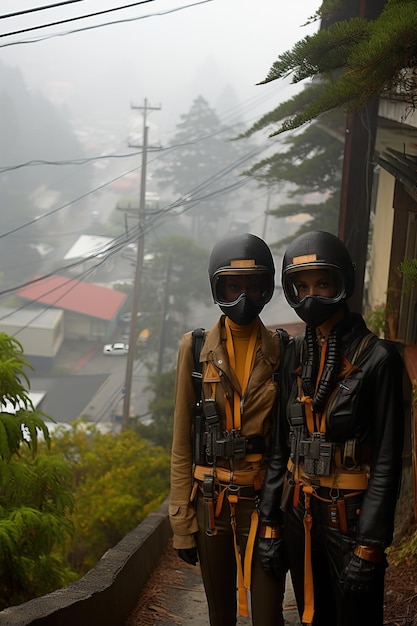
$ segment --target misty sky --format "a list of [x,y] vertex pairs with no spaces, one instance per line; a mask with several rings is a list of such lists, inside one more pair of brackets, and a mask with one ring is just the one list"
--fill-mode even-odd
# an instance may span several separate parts
[[[302,26],[321,4],[319,0],[297,0],[293,2],[274,0],[210,0],[200,3],[189,0],[153,0],[129,9],[36,31],[0,37],[2,63],[20,68],[28,87],[38,90],[66,108],[73,124],[91,126],[105,133],[114,133],[110,141],[127,144],[125,134],[141,124],[139,112],[131,109],[132,104],[142,105],[146,97],[148,104],[162,107],[149,116],[150,140],[165,144],[174,131],[180,115],[188,112],[194,99],[201,93],[227,124],[242,120],[249,126],[261,115],[292,95],[294,88],[285,86],[290,82],[278,81],[266,86],[256,86],[265,76],[276,57],[306,35],[316,32],[318,25]],[[1,0],[1,33],[8,33],[34,26],[134,3],[133,0],[81,0],[59,8],[5,19],[4,15],[55,3],[48,0]],[[121,20],[129,21],[61,36],[70,31]],[[35,43],[6,44],[41,39]]]

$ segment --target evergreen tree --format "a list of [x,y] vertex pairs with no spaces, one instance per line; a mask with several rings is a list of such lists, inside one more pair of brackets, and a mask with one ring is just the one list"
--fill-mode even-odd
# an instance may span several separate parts
[[151,416],[151,420],[150,424],[143,424],[138,422],[135,428],[140,435],[156,445],[158,445],[169,451],[172,443],[174,403],[175,370],[170,370],[157,374],[151,374],[149,378],[150,384],[148,388],[153,392],[153,398],[149,403],[149,409]]
[[200,242],[212,241],[216,233],[217,220],[223,215],[227,204],[225,190],[234,185],[240,186],[238,166],[243,149],[230,139],[236,133],[222,125],[216,113],[202,96],[198,96],[194,101],[189,112],[181,116],[181,120],[177,126],[177,131],[170,143],[173,149],[166,154],[165,164],[154,172],[161,188],[168,188],[180,199],[178,203],[185,212],[189,210],[193,220],[192,233]]
[[290,129],[294,129],[335,109],[350,112],[357,110],[374,97],[386,97],[403,100],[408,106],[410,112],[416,108],[417,22],[417,0],[388,0],[379,16],[373,20],[358,17],[348,20],[339,20],[331,23],[336,12],[346,4],[348,0],[324,0],[315,17],[330,23],[316,33],[301,40],[289,51],[282,54],[272,66],[263,84],[291,75],[293,84],[308,79],[315,79],[316,83],[262,118],[250,129],[249,134],[276,122],[280,124],[272,136]]
[[279,240],[275,245],[284,245],[295,236],[310,230],[325,230],[336,233],[337,229],[343,154],[343,146],[342,139],[338,137],[338,131],[342,124],[341,115],[333,115],[326,120],[326,124],[312,123],[301,132],[288,134],[283,140],[284,149],[257,163],[244,173],[255,178],[262,186],[266,186],[270,189],[280,187],[287,183],[291,186],[287,193],[292,202],[271,207],[268,213],[278,218],[286,218],[302,214],[311,216],[290,236]]
[[0,400],[1,404],[0,421],[0,575],[2,583],[0,587],[0,609],[53,591],[73,579],[74,575],[66,564],[64,547],[65,539],[72,533],[72,525],[68,516],[72,509],[73,501],[69,488],[69,471],[62,459],[47,452],[38,453],[38,434],[42,433],[48,447],[50,442],[49,434],[41,413],[35,410],[29,396],[29,381],[25,371],[29,366],[23,355],[23,348],[17,340],[1,332],[0,337]]
[[[196,303],[207,305],[211,303],[211,296],[207,272],[209,254],[208,250],[196,244],[193,238],[180,234],[171,234],[149,244],[147,251],[152,257],[152,261],[145,263],[141,277],[141,284],[139,300],[140,311],[145,314],[137,321],[137,332],[148,328],[150,333],[147,349],[157,353],[163,349],[164,369],[171,367],[178,348],[179,339],[188,326],[187,319],[192,308]],[[126,311],[131,310],[131,297],[126,304]],[[131,287],[128,294],[132,295]]]

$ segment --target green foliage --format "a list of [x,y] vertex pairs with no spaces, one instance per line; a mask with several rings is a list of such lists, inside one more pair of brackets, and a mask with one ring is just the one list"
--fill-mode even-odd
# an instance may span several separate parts
[[381,303],[383,304],[375,305],[365,316],[365,320],[366,324],[371,331],[380,337],[384,337],[387,314],[386,305],[385,303]]
[[[272,216],[282,218],[304,214],[309,216],[296,232],[285,238],[279,240],[275,245],[280,246],[286,244],[296,236],[310,230],[325,230],[336,233],[338,226],[339,196],[342,171],[343,144],[338,135],[339,129],[343,124],[340,115],[333,115],[326,120],[326,124],[313,123],[297,134],[293,133],[284,139],[284,145],[288,147],[253,165],[245,174],[253,177],[262,185],[266,185],[270,188],[282,186],[285,182],[291,186],[286,192],[289,198],[294,197],[295,202],[272,207],[268,212]],[[304,199],[300,203],[299,198],[303,195],[310,196],[310,202]],[[315,193],[316,202],[311,202],[311,193]]]
[[400,264],[398,270],[403,274],[405,281],[405,286],[406,290],[410,290],[413,286],[417,284],[417,259],[413,258],[413,259],[405,258]]
[[389,561],[395,564],[408,563],[414,565],[417,555],[417,525],[415,520],[413,520],[402,535],[401,539],[398,545],[394,545],[388,548]]
[[138,422],[134,429],[143,437],[156,445],[162,446],[166,450],[170,450],[172,441],[174,404],[175,370],[171,370],[158,374],[150,374],[149,379],[150,384],[148,388],[152,391],[154,396],[148,405],[152,416],[152,420],[150,424],[146,425]]
[[169,490],[169,455],[160,448],[148,444],[137,434],[130,430],[125,430],[118,434],[102,434],[93,426],[87,426],[82,423],[74,423],[70,432],[59,432],[53,442],[53,449],[62,454],[73,472],[74,495],[76,505],[72,518],[75,530],[73,539],[69,547],[69,562],[81,575],[94,566],[103,553],[119,541],[151,512],[156,509],[167,495]]
[[[22,346],[19,341],[5,333],[0,333],[0,400],[2,408],[0,415],[0,458],[8,462],[18,451],[23,442],[36,454],[38,438],[38,431],[42,432],[44,438],[49,442],[49,433],[39,411],[35,411],[28,393],[29,380],[24,368],[31,368],[28,361],[24,358]],[[8,406],[12,408],[7,410]]]
[[[384,94],[400,98],[408,103],[411,109],[415,108],[415,82],[411,84],[406,68],[415,68],[417,61],[417,0],[387,0],[381,14],[373,21],[357,17],[349,20],[337,21],[296,43],[293,49],[280,55],[260,85],[292,75],[292,82],[297,83],[308,78],[320,78],[319,84],[310,86],[306,91],[312,94],[307,100],[305,96],[296,97],[261,119],[244,135],[248,136],[276,121],[278,109],[281,113],[288,109],[283,122],[271,136],[296,128],[335,109],[351,112],[359,109],[371,99]],[[338,4],[326,1],[318,12],[318,16],[331,17]],[[294,106],[297,101],[299,108]]]
[[[24,370],[31,367],[23,355],[23,346],[15,339],[1,332],[0,337],[0,400],[3,410],[0,414],[0,578],[2,582],[0,589],[0,609],[17,604],[52,591],[74,579],[74,575],[66,563],[64,544],[72,532],[72,525],[68,516],[72,509],[73,501],[69,487],[70,474],[68,467],[61,458],[49,454],[48,447],[50,443],[49,432],[40,412],[35,410],[28,394],[29,380]],[[42,433],[42,452],[38,454],[38,433]]]

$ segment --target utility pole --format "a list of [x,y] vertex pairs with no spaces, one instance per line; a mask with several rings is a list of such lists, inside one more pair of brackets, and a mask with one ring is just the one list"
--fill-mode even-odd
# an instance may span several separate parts
[[122,423],[123,427],[127,426],[129,422],[130,412],[130,403],[132,384],[132,378],[134,358],[136,353],[137,325],[137,318],[140,290],[141,273],[142,273],[145,244],[146,183],[146,174],[148,143],[148,128],[146,124],[147,110],[160,110],[161,107],[151,107],[147,105],[147,101],[145,98],[143,107],[132,105],[132,108],[143,110],[143,132],[142,163],[139,204],[139,214],[138,225],[139,229],[137,247],[137,251],[131,319],[129,338],[129,347],[127,357],[125,383],[124,390]]

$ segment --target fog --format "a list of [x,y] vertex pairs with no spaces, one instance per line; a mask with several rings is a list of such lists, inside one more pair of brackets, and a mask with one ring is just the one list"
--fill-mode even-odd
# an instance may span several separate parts
[[[97,145],[103,142],[103,132],[113,142],[114,148],[126,145],[126,138],[139,123],[138,114],[131,109],[131,103],[142,104],[145,97],[151,105],[160,105],[161,111],[150,116],[151,140],[165,144],[182,114],[188,111],[194,98],[201,94],[220,115],[228,115],[230,119],[238,118],[248,125],[294,92],[287,81],[259,86],[277,56],[303,37],[316,31],[318,25],[302,26],[321,4],[316,0],[298,0],[295,4],[274,0],[209,0],[193,2],[182,0],[153,0],[146,3],[115,0],[80,0],[61,7],[2,19],[1,60],[8,65],[19,67],[30,90],[39,90],[55,103],[66,107],[69,116],[76,127],[95,127]],[[47,5],[45,0],[1,0],[1,16]],[[133,4],[137,6],[37,30],[20,32],[26,29]]]
[[[87,0],[57,1],[58,7],[36,11],[49,4],[44,0],[1,0],[0,64],[7,69],[3,84],[9,79],[15,88],[15,77],[19,71],[25,87],[16,81],[17,90],[12,99],[17,113],[10,108],[3,117],[3,145],[1,153],[0,201],[8,209],[8,221],[3,220],[2,293],[7,293],[34,274],[62,272],[65,256],[82,233],[113,236],[109,225],[112,212],[124,196],[138,198],[141,166],[140,151],[134,152],[131,147],[142,143],[143,113],[136,108],[148,104],[149,144],[164,148],[170,144],[183,115],[187,114],[196,98],[202,96],[217,115],[222,125],[244,129],[302,88],[292,85],[289,78],[266,85],[258,85],[265,77],[276,58],[304,37],[317,31],[318,23],[304,25],[321,4],[318,0],[300,0],[293,4],[270,0],[149,0],[145,2],[122,2],[118,0]],[[273,219],[266,221],[265,210],[271,198],[253,182],[247,188],[219,200],[217,209],[230,217],[214,231],[206,232],[210,245],[227,231],[230,224],[241,221],[247,230],[264,237],[270,243],[289,233]],[[87,279],[100,281],[132,279],[132,264],[123,258],[109,276],[89,274]],[[159,190],[152,175],[157,155],[148,162],[147,192],[157,194]],[[36,160],[49,160],[49,164],[28,168],[21,165]],[[80,164],[52,167],[56,162],[80,159]],[[16,119],[22,120],[20,129],[7,125]],[[186,195],[194,184],[193,180],[178,194]],[[109,155],[124,156],[120,159],[96,159]],[[232,172],[237,181],[243,167]],[[17,198],[16,190],[25,194],[23,202]],[[167,218],[164,234],[169,233],[170,224]],[[82,272],[75,272],[75,278],[84,279]],[[60,119],[67,125],[61,132]],[[81,157],[87,157],[88,163],[81,163]],[[71,138],[72,132],[80,147]]]

